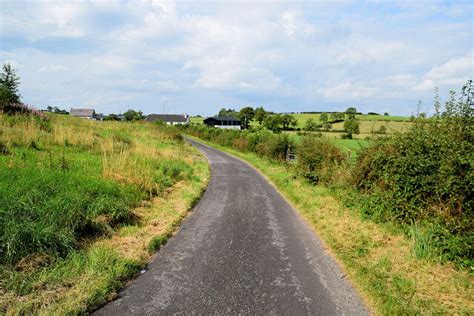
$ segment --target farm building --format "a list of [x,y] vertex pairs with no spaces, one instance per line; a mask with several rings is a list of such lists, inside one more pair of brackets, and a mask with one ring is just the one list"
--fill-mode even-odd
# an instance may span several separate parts
[[94,109],[75,109],[71,108],[69,115],[72,116],[88,119],[94,119],[96,118],[96,114]]
[[189,123],[189,116],[185,114],[149,114],[145,119],[145,121],[150,122],[162,121],[169,125],[174,125],[185,124]]
[[203,123],[209,126],[214,127],[226,129],[241,129],[241,121],[238,119],[231,117],[209,117],[203,121]]

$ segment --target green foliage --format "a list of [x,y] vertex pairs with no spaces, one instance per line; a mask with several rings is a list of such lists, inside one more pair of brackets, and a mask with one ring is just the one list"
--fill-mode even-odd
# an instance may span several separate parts
[[312,183],[325,182],[330,182],[334,175],[335,170],[345,160],[343,155],[340,150],[325,139],[320,137],[304,136],[297,148],[297,172]]
[[141,196],[134,187],[123,187],[110,181],[57,170],[21,169],[12,169],[3,166],[0,171],[0,250],[2,263],[13,263],[32,253],[43,253],[54,256],[58,255],[62,256],[77,248],[80,238],[105,232],[109,226],[126,221],[130,217],[129,209],[137,204]]
[[[390,137],[380,137],[373,140],[359,152],[357,158],[346,160],[340,151],[323,138],[305,136],[295,144],[292,139],[285,135],[271,133],[268,129],[279,133],[281,129],[278,115],[268,115],[263,124],[268,130],[259,130],[254,132],[228,131],[190,127],[185,131],[208,141],[243,151],[255,152],[274,161],[283,160],[289,147],[296,148],[296,171],[312,183],[322,182],[334,188],[349,187],[353,183],[353,189],[345,189],[345,203],[357,204],[363,216],[377,221],[395,223],[408,230],[413,225],[421,225],[415,233],[410,233],[416,242],[415,251],[418,256],[453,262],[459,267],[468,267],[473,265],[474,225],[474,201],[473,197],[474,179],[474,122],[472,105],[472,89],[469,81],[459,98],[453,91],[444,107],[444,113],[439,109],[433,118],[417,118],[406,133],[400,133]],[[358,132],[357,116],[351,114],[344,125],[347,136]],[[354,150],[360,149],[361,144],[353,142]],[[333,120],[341,117],[332,115]],[[382,127],[378,132],[385,132]],[[397,120],[405,118],[393,117]]]
[[121,121],[121,120],[118,115],[114,114],[110,114],[108,115],[102,120],[107,121]]
[[56,106],[52,107],[51,106],[47,106],[46,111],[51,113],[62,114],[69,114],[69,112],[65,110],[60,109]]
[[276,114],[272,114],[267,116],[263,122],[263,126],[267,129],[274,132],[277,132],[281,131],[282,121],[282,119],[280,115]]
[[348,108],[347,108],[345,112],[346,116],[350,118],[351,117],[355,117],[355,116],[357,113],[357,109],[354,107],[350,107]]
[[258,144],[255,149],[256,153],[260,155],[265,157],[282,161],[285,160],[287,152],[292,143],[290,139],[287,134],[278,134],[269,138],[264,142]]
[[218,116],[221,117],[226,117],[239,118],[240,113],[238,112],[234,109],[229,108],[229,109],[222,108],[218,113]]
[[344,129],[345,135],[343,135],[343,139],[344,138],[352,139],[352,135],[355,134],[359,134],[359,124],[355,117],[355,115],[353,116],[351,115],[344,123]]
[[331,113],[330,118],[330,122],[334,123],[337,122],[341,122],[343,121],[345,117],[344,113],[340,112],[333,112],[335,113]]
[[263,122],[263,126],[269,130],[274,132],[278,132],[282,130],[288,130],[293,129],[297,126],[298,122],[294,116],[290,114],[271,114],[266,116],[264,121]]
[[310,118],[306,121],[306,124],[304,129],[307,131],[317,131],[322,125],[317,123],[314,119]]
[[[64,307],[56,301],[53,308],[64,308],[65,311],[59,312],[56,309],[45,314],[83,314],[87,312],[88,308],[105,303],[109,298],[110,294],[122,287],[125,280],[129,279],[139,271],[141,265],[136,262],[119,255],[115,250],[107,247],[97,247],[89,251],[76,251],[63,258],[57,258],[54,264],[39,266],[32,266],[36,268],[25,271],[18,271],[14,269],[5,269],[0,266],[0,288],[20,296],[32,295],[41,288],[45,291],[59,291],[69,287],[73,284],[78,285],[78,289],[93,286],[88,295],[86,304],[80,304]],[[26,304],[16,305],[14,314],[37,314],[39,309],[47,307],[44,303],[43,292]],[[82,284],[77,284],[82,279]],[[27,296],[31,299],[35,296]],[[87,280],[94,280],[92,283]],[[79,294],[84,295],[81,291]]]
[[254,112],[255,112],[255,119],[261,126],[267,115],[267,113],[264,109],[263,107],[257,107]]
[[150,242],[148,245],[148,250],[150,253],[155,252],[165,245],[168,240],[172,235],[170,233],[166,233],[164,234],[155,236]]
[[321,113],[320,117],[320,121],[324,124],[328,122],[329,118],[328,114],[325,112],[323,113]]
[[[463,98],[458,99],[455,93],[451,93],[450,99],[446,102],[444,116],[438,115],[431,119],[419,118],[410,130],[403,134],[396,134],[393,138],[380,138],[371,146],[364,149],[359,155],[354,171],[354,183],[358,189],[372,196],[369,200],[368,215],[376,211],[378,219],[409,223],[427,220],[438,223],[439,229],[435,229],[434,238],[429,238],[432,247],[439,256],[463,264],[467,260],[474,257],[473,244],[473,217],[474,201],[473,197],[474,176],[472,171],[474,167],[474,120],[472,110]],[[445,243],[452,244],[447,248]],[[469,94],[463,93],[464,98]]]
[[294,116],[290,114],[284,114],[282,115],[281,116],[281,122],[283,130],[289,130],[290,128],[294,128],[296,127],[298,122]]
[[183,131],[199,138],[216,143],[223,146],[236,148],[242,151],[249,151],[254,152],[261,156],[265,157],[272,160],[276,160],[280,161],[285,160],[289,146],[294,147],[293,140],[286,134],[275,134],[267,130],[262,129],[249,132],[250,131],[225,130],[212,128],[201,126],[179,126]]
[[21,96],[18,91],[18,87],[20,79],[16,73],[16,70],[12,68],[10,64],[6,63],[3,66],[3,70],[0,74],[0,109],[4,104],[13,103],[20,103],[20,98]]
[[134,121],[143,120],[144,117],[142,111],[137,111],[130,109],[123,114],[125,118],[126,121]]
[[245,107],[240,110],[239,115],[240,118],[243,123],[244,128],[246,129],[249,127],[249,123],[253,120],[255,116],[255,112],[253,108],[251,107]]

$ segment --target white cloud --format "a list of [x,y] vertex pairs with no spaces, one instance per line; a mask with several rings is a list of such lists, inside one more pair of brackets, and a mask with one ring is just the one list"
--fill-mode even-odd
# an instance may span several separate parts
[[65,71],[69,69],[69,68],[62,65],[44,65],[46,66],[41,66],[38,70],[38,72],[56,72]]
[[443,88],[451,86],[451,87],[456,86],[460,87],[468,80],[474,78],[474,51],[465,56],[450,59],[444,63],[433,67],[433,68],[424,75],[421,82],[415,86],[415,91],[425,91],[429,90],[431,91],[436,87]]
[[[94,104],[107,109],[133,103],[145,110],[154,107],[155,98],[173,98],[182,93],[182,106],[191,108],[189,100],[195,100],[197,94],[215,103],[202,104],[208,113],[213,113],[216,103],[235,102],[234,107],[244,104],[265,104],[275,110],[293,111],[292,105],[297,103],[300,110],[315,110],[319,107],[354,101],[372,108],[383,100],[392,104],[410,104],[414,100],[431,98],[434,85],[444,89],[458,89],[465,80],[473,77],[472,22],[464,12],[469,6],[458,4],[448,7],[439,4],[415,6],[404,3],[367,3],[363,8],[342,2],[211,2],[176,2],[167,0],[129,1],[88,1],[2,2],[2,13],[12,18],[1,20],[0,35],[7,40],[0,46],[0,61],[16,60],[22,80],[22,93],[27,101],[42,104],[55,102]],[[70,41],[63,45],[53,40],[66,36]],[[450,18],[436,20],[434,16],[444,14]]]
[[353,100],[354,101],[358,101],[375,95],[378,91],[377,87],[365,83],[345,82],[340,84],[335,85],[331,85],[320,91],[327,99],[335,101],[343,101],[345,102]]

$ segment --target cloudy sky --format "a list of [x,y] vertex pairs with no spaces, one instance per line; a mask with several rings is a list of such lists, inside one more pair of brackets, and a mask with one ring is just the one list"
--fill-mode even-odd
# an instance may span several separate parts
[[0,1],[0,63],[9,62],[17,69],[21,78],[20,88],[24,102],[42,108],[49,105],[67,109],[71,107],[92,107],[103,113],[122,112],[132,107],[147,113],[167,113],[214,114],[222,107],[262,106],[273,111],[309,111],[342,110],[354,105],[360,110],[405,115],[415,112],[418,99],[423,101],[422,112],[431,109],[434,87],[439,86],[442,97],[451,89],[459,90],[466,80],[474,78],[474,4],[469,1],[327,1],[171,1],[167,0],[139,1],[104,0],[98,1]]

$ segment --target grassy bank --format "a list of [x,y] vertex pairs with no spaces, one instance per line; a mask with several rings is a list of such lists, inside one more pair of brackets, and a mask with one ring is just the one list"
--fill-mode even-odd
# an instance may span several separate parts
[[174,130],[145,123],[102,122],[83,120],[52,114],[48,121],[31,116],[0,116],[0,314],[74,314],[86,312],[112,298],[115,292],[147,263],[152,253],[162,245],[183,219],[206,185],[209,174],[207,162],[196,150],[181,140]]
[[474,310],[474,301],[473,278],[468,271],[460,271],[450,264],[442,264],[434,260],[418,257],[415,237],[410,238],[403,227],[392,223],[377,223],[363,216],[363,212],[355,206],[348,208],[341,201],[341,196],[347,193],[344,188],[330,189],[322,185],[313,185],[295,175],[290,166],[262,158],[254,153],[245,153],[206,142],[210,145],[244,159],[263,173],[293,205],[312,226],[328,247],[328,251],[333,254],[358,290],[376,314],[386,315],[413,314],[472,314]]

